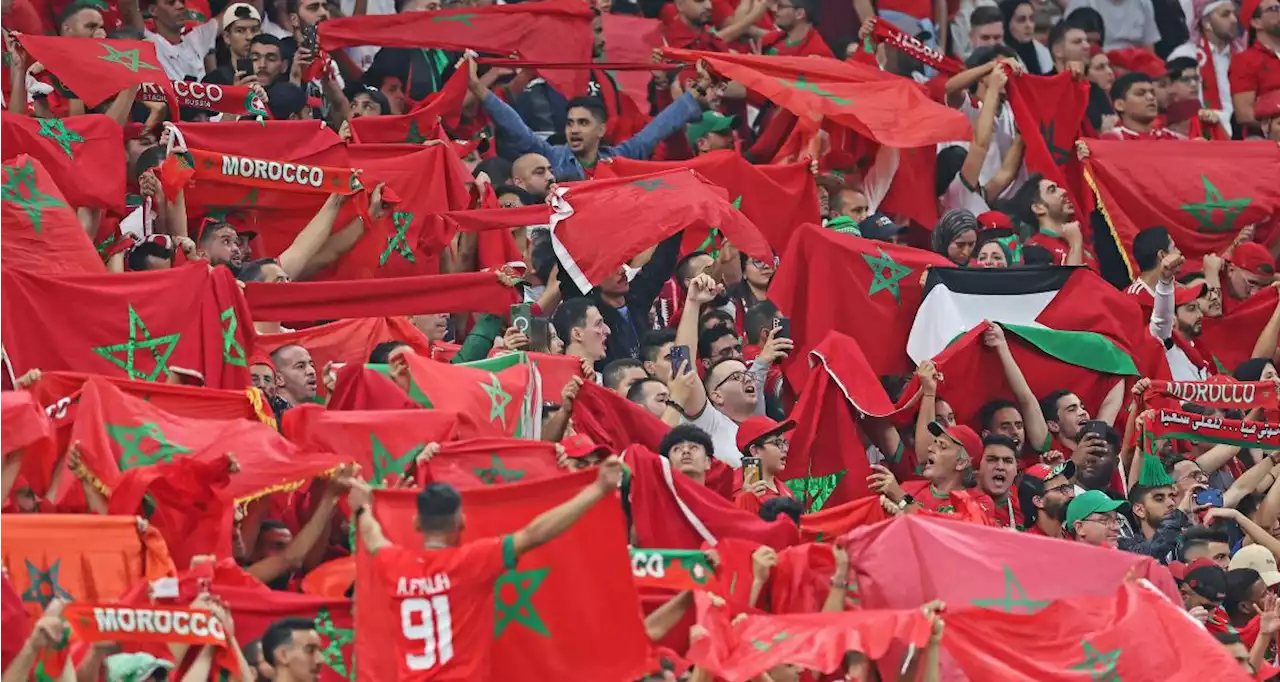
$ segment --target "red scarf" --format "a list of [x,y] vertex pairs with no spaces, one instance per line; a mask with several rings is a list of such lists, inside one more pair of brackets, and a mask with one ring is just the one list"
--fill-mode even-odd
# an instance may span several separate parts
[[1184,401],[1215,408],[1248,410],[1258,407],[1275,407],[1277,400],[1276,385],[1269,381],[1255,382],[1187,382],[1152,380],[1150,388],[1144,393],[1144,400],[1150,403],[1152,398],[1172,398],[1180,402]]

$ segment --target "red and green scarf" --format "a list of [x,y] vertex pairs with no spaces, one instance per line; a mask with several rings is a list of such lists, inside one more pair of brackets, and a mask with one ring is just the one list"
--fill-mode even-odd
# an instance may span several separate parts
[[1260,407],[1275,409],[1277,405],[1277,386],[1272,382],[1233,382],[1229,383],[1207,382],[1185,382],[1153,380],[1142,398],[1148,403],[1163,398],[1192,403],[1212,408],[1249,410]]
[[1155,441],[1170,439],[1231,445],[1268,450],[1280,449],[1280,424],[1273,423],[1236,420],[1164,409],[1156,411],[1155,416],[1144,425],[1143,436],[1147,447],[1143,449],[1149,453]]

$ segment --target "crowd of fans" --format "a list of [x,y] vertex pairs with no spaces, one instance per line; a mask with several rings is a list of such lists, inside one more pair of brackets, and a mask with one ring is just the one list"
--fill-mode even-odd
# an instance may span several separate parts
[[[437,46],[379,47],[323,50],[324,23],[354,16],[487,8],[494,0],[286,0],[196,4],[182,0],[4,0],[6,118],[65,119],[101,113],[123,128],[129,213],[72,207],[111,274],[161,270],[199,261],[231,271],[243,284],[323,280],[394,208],[382,183],[350,199],[333,195],[282,250],[266,246],[273,222],[248,208],[216,214],[191,206],[161,179],[168,159],[184,150],[167,105],[130,90],[90,108],[21,46],[21,35],[147,41],[171,81],[248,87],[267,111],[237,115],[181,106],[182,122],[313,120],[357,144],[359,118],[407,115],[440,97],[452,78],[466,79],[466,94],[457,113],[412,143],[450,148],[470,173],[471,209],[519,209],[557,201],[557,184],[592,180],[613,160],[685,161],[706,155],[739,155],[752,164],[808,163],[822,226],[840,237],[931,252],[958,268],[1087,268],[1137,299],[1146,330],[1163,346],[1161,377],[1175,381],[1280,385],[1275,362],[1280,306],[1263,331],[1237,339],[1249,360],[1237,367],[1215,366],[1196,349],[1204,324],[1279,288],[1275,235],[1268,224],[1244,225],[1228,250],[1187,259],[1170,228],[1147,224],[1130,243],[1117,243],[1101,212],[1074,205],[1067,188],[1025,166],[1026,148],[1008,99],[1013,78],[1069,73],[1088,84],[1087,114],[1070,154],[1088,159],[1091,140],[1197,140],[1210,146],[1280,138],[1280,0],[885,0],[844,3],[815,0],[592,0],[595,59],[608,62],[604,18],[623,14],[653,19],[667,48],[853,61],[915,83],[929,98],[968,117],[973,137],[937,145],[932,181],[936,225],[882,209],[886,192],[865,176],[869,166],[841,162],[855,146],[825,126],[805,148],[786,153],[766,132],[788,111],[700,63],[674,68],[655,52],[644,93],[623,92],[621,71],[592,70],[586,92],[557,92],[534,67],[510,68]],[[600,476],[577,497],[500,541],[463,541],[462,497],[448,483],[415,484],[410,466],[400,486],[419,487],[416,521],[424,548],[393,546],[378,525],[368,473],[344,469],[312,484],[306,497],[277,492],[239,509],[234,559],[252,579],[278,590],[299,591],[308,572],[353,550],[338,539],[357,535],[385,576],[444,576],[445,590],[489,608],[488,585],[519,556],[563,533],[595,504],[615,504],[629,492],[620,449],[602,447],[583,434],[580,391],[596,383],[664,424],[660,450],[672,473],[718,491],[726,505],[765,520],[803,524],[822,505],[786,480],[790,433],[801,388],[788,371],[814,348],[791,339],[790,323],[804,313],[771,301],[771,283],[786,259],[751,257],[725,242],[697,247],[680,232],[646,247],[588,292],[569,276],[553,226],[533,225],[510,231],[517,259],[495,269],[521,302],[509,317],[459,310],[411,316],[411,337],[373,339],[367,363],[393,378],[379,390],[409,392],[405,356],[427,346],[460,364],[517,351],[577,357],[582,371],[543,401],[537,438],[556,443],[565,470],[597,468]],[[932,359],[919,363],[913,376],[881,376],[890,399],[900,399],[909,381],[920,390],[901,423],[851,416],[869,453],[867,487],[886,515],[962,516],[967,522],[1150,557],[1169,568],[1188,614],[1256,679],[1271,679],[1280,622],[1280,452],[1216,442],[1137,439],[1156,417],[1140,406],[1156,375],[1118,384],[1102,404],[1086,405],[1071,384],[1036,395],[1023,375],[1004,330],[994,324],[981,335],[984,352],[997,353],[1010,393],[984,405],[970,423],[959,423],[946,397],[978,388],[948,384]],[[269,343],[291,327],[255,321],[261,351],[248,358],[252,383],[277,419],[336,392],[342,362],[318,367],[306,345]],[[231,668],[245,679],[316,680],[325,666],[324,643],[311,620],[284,619],[247,643]],[[213,646],[165,657],[100,642],[62,673],[80,680],[205,679],[216,669]],[[37,679],[39,655],[65,639],[64,601],[23,599],[35,617],[21,651],[6,651],[4,680]],[[487,679],[484,637],[457,633],[484,618],[454,606],[458,657],[418,668],[413,680]],[[62,510],[24,483],[6,445],[3,513],[107,512],[107,501],[86,482],[83,505]],[[480,271],[476,233],[460,232],[434,257],[441,275]],[[899,678],[941,680],[944,606],[923,605],[933,626],[929,650]],[[947,74],[878,36],[876,17],[964,67]],[[1269,403],[1238,411],[1185,400],[1177,409],[1217,419],[1276,422],[1275,393]],[[649,679],[713,679],[712,673],[669,654]],[[7,389],[30,390],[49,369],[11,366]],[[856,570],[837,541],[832,591],[843,593]],[[231,633],[234,609],[203,593],[192,607],[212,611]],[[656,643],[678,622],[663,606],[645,620]],[[626,206],[614,206],[618,222],[597,226],[606,235],[641,229]],[[767,581],[780,549],[764,547],[751,556],[756,576]],[[757,679],[802,679],[798,666],[779,665]],[[73,443],[56,466],[80,476]],[[358,203],[361,215],[340,226],[343,203]],[[4,202],[28,200],[10,187],[6,165]],[[5,314],[5,327],[42,325]],[[402,657],[403,642],[386,642],[388,657]],[[837,596],[823,611],[856,608]],[[431,443],[417,458],[428,463],[441,446]],[[332,319],[287,322],[303,330]],[[284,157],[289,150],[262,149],[261,158]],[[1126,271],[1121,252],[1131,253],[1136,278]],[[956,492],[978,511],[958,509]],[[5,148],[6,160],[31,150]]]

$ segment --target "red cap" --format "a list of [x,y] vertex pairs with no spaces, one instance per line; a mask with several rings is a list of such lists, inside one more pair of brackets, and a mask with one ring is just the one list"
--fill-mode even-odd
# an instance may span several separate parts
[[983,230],[994,229],[1013,229],[1013,224],[1011,218],[1007,215],[999,211],[988,211],[976,216],[980,226]]
[[565,455],[570,458],[579,459],[595,454],[601,457],[606,457],[610,454],[608,448],[604,445],[595,443],[591,438],[584,434],[578,433],[562,439],[561,444],[565,450]]
[[1181,306],[1199,298],[1207,293],[1207,285],[1202,283],[1198,286],[1191,285],[1187,286],[1176,286],[1175,291],[1175,306]]
[[1275,259],[1267,248],[1255,242],[1246,242],[1236,246],[1229,261],[1233,265],[1256,275],[1271,276],[1275,274]]
[[1255,33],[1252,29],[1251,20],[1253,16],[1258,10],[1263,0],[1242,0],[1239,14],[1238,15],[1240,24],[1245,30],[1246,39],[1250,44]]
[[736,437],[736,445],[739,451],[746,454],[750,445],[770,435],[789,431],[795,427],[795,422],[791,420],[778,422],[764,416],[754,416],[739,425]]
[[1141,72],[1157,80],[1167,75],[1163,60],[1147,49],[1133,47],[1135,48],[1125,48],[1108,51],[1107,56],[1113,65],[1130,72]]
[[1254,113],[1255,119],[1260,121],[1280,116],[1280,90],[1272,90],[1258,97],[1254,109]]
[[982,454],[983,448],[981,439],[973,429],[964,425],[945,426],[935,420],[929,424],[929,432],[936,437],[945,436],[962,447],[975,467]]

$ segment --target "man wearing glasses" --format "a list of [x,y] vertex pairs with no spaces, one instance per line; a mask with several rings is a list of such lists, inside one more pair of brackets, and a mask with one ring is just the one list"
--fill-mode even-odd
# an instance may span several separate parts
[[1116,511],[1125,504],[1121,501],[1113,500],[1100,490],[1087,490],[1075,496],[1066,507],[1066,526],[1077,541],[1099,547],[1116,548],[1120,533],[1121,522]]
[[1027,534],[1064,539],[1063,524],[1068,506],[1075,495],[1075,488],[1071,481],[1077,471],[1074,461],[1067,460],[1055,465],[1037,464],[1027,468],[1024,472],[1018,490],[1020,504],[1024,517],[1024,530]]

